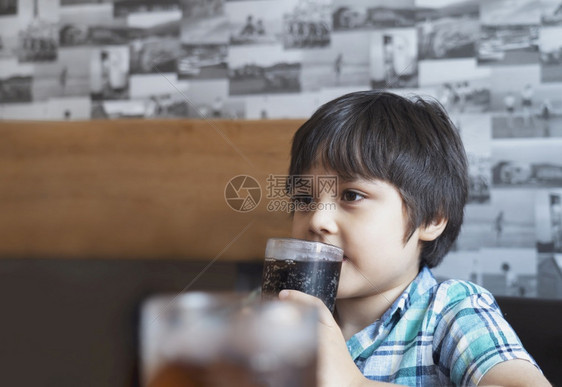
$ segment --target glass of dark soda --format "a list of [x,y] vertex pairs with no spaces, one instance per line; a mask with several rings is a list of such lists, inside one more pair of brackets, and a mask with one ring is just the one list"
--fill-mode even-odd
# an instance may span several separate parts
[[266,247],[264,269],[262,279],[262,298],[267,299],[276,298],[279,292],[284,289],[298,290],[321,299],[333,314],[343,258],[343,250],[335,246],[319,242],[303,240],[292,238],[270,238],[267,243]]

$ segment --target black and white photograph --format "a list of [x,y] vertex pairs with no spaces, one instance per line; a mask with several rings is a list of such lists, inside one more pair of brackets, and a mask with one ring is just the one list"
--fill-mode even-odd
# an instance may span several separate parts
[[177,61],[182,53],[180,39],[174,39],[156,36],[154,37],[133,41],[130,45],[130,69],[132,74],[161,73],[176,71],[177,67]]
[[418,62],[419,70],[419,87],[430,87],[434,89],[434,95],[441,103],[445,108],[449,114],[478,113],[487,112],[490,108],[491,91],[490,88],[491,70],[487,67],[478,66],[475,58],[456,58],[458,59],[436,60],[426,60]]
[[483,25],[541,25],[542,1],[530,0],[488,0],[480,2],[480,20]]
[[161,11],[153,13],[145,12],[138,12],[128,13],[124,20],[126,25],[131,28],[142,29],[141,34],[143,36],[164,36],[179,37],[182,14],[180,9],[173,9],[175,10]]
[[539,57],[538,47],[539,43],[540,19],[541,6],[539,1],[531,0],[492,0],[480,3],[480,18],[481,26],[477,54],[479,63],[485,65],[522,65],[538,63]]
[[159,13],[182,13],[182,8],[180,4],[180,0],[161,0],[157,1],[149,0],[113,0],[113,10],[115,18],[126,18],[132,14],[138,14],[147,13],[153,14],[155,19],[157,19]]
[[229,51],[229,65],[230,95],[254,94],[293,93],[301,91],[301,82],[302,52],[295,50],[284,50],[281,44],[273,45],[247,46],[230,46]]
[[60,0],[60,5],[62,6],[66,6],[84,4],[92,4],[97,3],[95,4],[108,3],[112,3],[116,0]]
[[219,119],[247,119],[247,103],[246,99],[250,96],[228,96],[224,104],[224,109],[225,111]]
[[514,190],[525,188],[549,188],[562,186],[562,150],[562,138],[526,138],[524,139],[495,139],[492,144],[492,188],[502,188]]
[[487,247],[528,248],[535,248],[535,189],[529,187],[509,188],[497,188],[493,187],[491,193],[489,204],[475,203],[469,203],[465,209],[465,216],[461,232],[456,244],[456,250],[476,250]]
[[539,26],[502,25],[496,26],[482,25],[481,28],[480,38],[477,55],[479,63],[483,65],[521,65],[537,63],[539,59],[538,47],[539,33]]
[[225,8],[225,0],[212,0],[208,1],[188,0],[181,0],[183,14],[181,24],[181,43],[194,45],[199,44],[227,44],[229,41],[229,22]]
[[562,299],[562,254],[560,253],[548,251],[538,251],[538,272],[539,280],[537,290],[537,295],[539,298],[554,299]]
[[313,0],[306,2],[300,2],[289,12],[283,15],[283,44],[286,49],[297,48],[318,48],[330,45],[331,23],[331,0]]
[[173,72],[168,73],[152,74],[132,74],[129,78],[129,95],[130,99],[141,99],[145,97],[149,97],[156,94],[181,93],[185,92],[189,84],[185,81],[179,81],[177,73]]
[[165,10],[154,12],[141,11],[128,13],[124,19],[127,25],[132,28],[153,29],[145,34],[146,35],[174,36],[179,37],[182,14],[181,9],[175,8],[176,9]]
[[237,109],[237,105],[229,100],[228,95],[229,89],[228,80],[224,79],[213,79],[209,80],[196,80],[188,81],[188,88],[182,96],[187,103],[188,109],[187,117],[195,119],[218,119],[234,117],[238,114]]
[[390,28],[396,28],[413,27],[415,24],[415,0],[398,0],[391,2],[380,0],[333,0],[333,11],[332,15],[333,21],[333,31],[339,31]]
[[507,94],[505,98],[507,102],[507,111],[504,113],[494,114],[492,119],[493,129],[493,138],[500,138],[543,137],[562,137],[562,83],[544,83],[534,86],[527,84],[522,89],[520,94]]
[[416,0],[416,23],[418,31],[419,59],[467,58],[475,56],[475,49],[480,33],[479,6],[478,0]]
[[541,6],[542,10],[541,17],[541,21],[544,26],[562,25],[562,3],[558,0],[541,0]]
[[47,115],[46,120],[70,121],[71,120],[87,120],[91,118],[91,104],[92,102],[90,98],[85,96],[86,97],[72,97],[50,98],[47,102]]
[[473,113],[475,114],[460,114],[452,117],[454,123],[461,135],[468,159],[469,173],[469,182],[468,203],[489,203],[491,194],[491,143],[492,139],[491,132],[491,124],[489,115]]
[[299,2],[296,0],[285,0],[281,1],[271,0],[246,0],[248,1],[226,2],[225,7],[229,22],[229,40],[231,45],[238,45],[269,44],[282,43],[284,34],[284,24],[283,15],[290,13]]
[[19,103],[15,102],[11,103],[0,103],[0,116],[2,120],[21,120],[24,116],[26,121],[32,121],[47,120],[48,116],[48,101],[39,101],[37,102],[25,102]]
[[129,46],[104,46],[92,48],[90,59],[90,92],[93,100],[107,99],[114,100],[127,99],[129,90]]
[[18,33],[21,27],[21,22],[17,16],[4,16],[0,18],[0,59],[10,59],[18,56],[18,53],[20,45],[20,40]]
[[137,18],[131,18],[135,15],[130,15],[128,22],[136,37],[130,41],[130,69],[132,74],[136,74],[166,72],[172,72],[176,70],[176,62],[181,53],[180,30],[180,22],[175,15],[170,15],[153,23],[150,20],[149,15],[141,15]]
[[142,99],[133,99],[129,100],[108,100],[92,101],[92,108],[91,115],[92,119],[137,119],[144,118],[149,109],[148,107],[149,103]]
[[539,41],[540,51],[541,77],[541,82],[562,82],[562,42],[560,38],[562,35],[562,26],[556,26],[554,27],[543,27],[540,32],[540,37]]
[[59,19],[61,0],[18,0],[18,10],[17,15],[23,25],[25,25],[34,20],[37,19],[54,23],[58,22]]
[[555,188],[557,189],[538,190],[536,196],[537,247],[539,279],[543,280],[539,282],[538,293],[539,297],[552,298],[562,298],[562,188]]
[[529,98],[531,101],[531,106],[535,104],[533,97],[534,91],[540,82],[540,64],[533,64],[522,66],[495,66],[491,67],[490,87],[491,92],[490,109],[494,112],[502,112],[509,120],[509,116],[515,116],[523,113],[523,94],[526,100],[525,105],[529,106]]
[[70,46],[94,44],[100,40],[95,38],[97,33],[98,37],[105,26],[107,32],[111,31],[111,27],[122,27],[122,23],[113,18],[113,6],[110,2],[100,4],[84,4],[61,7],[60,13],[59,34],[59,42],[61,47]]
[[319,95],[314,92],[303,92],[292,94],[278,94],[266,95],[246,96],[246,119],[303,119],[311,116],[314,111],[319,107]]
[[0,0],[0,16],[11,15],[16,15],[18,10],[18,0]]
[[534,248],[504,248],[492,247],[490,248],[483,248],[477,251],[457,251],[449,253],[438,267],[433,270],[434,275],[440,279],[444,280],[453,278],[467,280],[484,287],[496,296],[536,297],[539,278],[537,254]]
[[558,123],[557,117],[560,109],[560,83],[540,83],[541,70],[539,65],[529,65],[527,66],[514,66],[496,67],[492,68],[491,87],[492,93],[491,108],[494,112],[493,121],[493,138],[519,137],[545,137],[556,136]]
[[83,47],[60,48],[58,58],[56,62],[39,63],[34,65],[33,96],[33,100],[44,100],[55,97],[84,96],[89,95],[90,87],[90,73],[91,65],[90,61],[91,49]]
[[190,108],[187,102],[180,93],[172,93],[163,94],[154,94],[148,97],[123,101],[104,101],[105,114],[110,118],[141,118],[150,119],[183,118],[188,117]]
[[183,15],[184,18],[191,20],[208,18],[211,17],[224,14],[225,12],[224,6],[226,0],[179,0]]
[[[219,119],[247,119],[247,98],[252,96],[228,96],[225,101],[223,106],[225,111]],[[217,102],[221,102],[219,99]],[[219,106],[221,104],[216,104]]]
[[469,280],[477,284],[481,283],[482,279],[482,272],[480,262],[480,250],[456,250],[453,248],[445,257],[441,263],[436,268],[432,269],[432,272],[438,281],[445,281],[453,278],[465,280]]
[[228,53],[228,46],[225,44],[207,44],[191,45],[183,44],[180,57],[177,60],[177,71],[179,79],[226,79],[228,76],[228,65],[227,61]]
[[418,87],[417,33],[415,28],[410,28],[400,29],[396,28],[372,32],[370,36],[371,40],[370,55],[370,76],[372,88],[409,88]]
[[33,98],[32,94],[33,76],[34,67],[30,64],[21,64],[15,59],[0,59],[0,69],[2,70],[0,74],[0,104],[9,104],[25,102],[31,102]]
[[165,11],[154,14],[145,12],[131,13],[125,17],[119,18],[109,18],[101,25],[95,24],[88,27],[88,39],[90,44],[99,45],[122,45],[131,43],[133,50],[141,50],[144,43],[150,42],[156,40],[162,41],[167,40],[179,39],[181,23],[181,11],[177,10]]
[[329,47],[321,50],[302,50],[302,65],[301,82],[303,91],[313,91],[328,87],[335,87],[344,85],[349,86],[359,86],[368,85],[370,80],[370,38],[369,34],[359,31],[352,31],[344,33],[336,33],[332,35],[332,41]]
[[562,253],[562,188],[542,190],[537,191],[536,198],[536,217],[537,229],[536,233],[537,239],[537,250],[541,253]]
[[39,0],[20,0],[18,14],[21,23],[21,28],[18,33],[19,40],[18,49],[18,58],[20,62],[42,62],[55,61],[57,57],[59,36],[58,37],[59,7],[59,0],[44,0],[40,2]]
[[127,27],[124,21],[112,20],[110,24],[88,26],[87,40],[88,44],[97,46],[102,45],[122,45],[127,44],[132,40],[143,36],[141,29],[134,29]]
[[183,118],[188,117],[190,108],[188,103],[180,93],[174,92],[163,94],[153,94],[147,97],[130,99],[131,100],[97,101],[93,101],[91,113],[93,119],[110,119],[133,118],[154,119]]

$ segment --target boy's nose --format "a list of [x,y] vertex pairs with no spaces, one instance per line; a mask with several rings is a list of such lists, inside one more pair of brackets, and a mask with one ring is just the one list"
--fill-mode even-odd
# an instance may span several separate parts
[[337,230],[336,214],[335,203],[319,202],[317,208],[310,212],[309,227],[309,233],[315,236],[325,237],[327,235],[335,234]]

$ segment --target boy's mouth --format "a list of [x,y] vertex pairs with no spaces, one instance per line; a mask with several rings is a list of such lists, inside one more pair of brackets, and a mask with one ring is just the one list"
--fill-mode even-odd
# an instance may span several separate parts
[[343,261],[347,261],[348,259],[348,258],[345,254],[343,257]]

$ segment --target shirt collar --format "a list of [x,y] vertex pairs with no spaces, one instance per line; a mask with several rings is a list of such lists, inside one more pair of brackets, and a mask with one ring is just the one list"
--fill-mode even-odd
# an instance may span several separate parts
[[348,350],[355,361],[359,356],[364,356],[368,357],[377,346],[377,341],[381,341],[385,338],[379,334],[383,332],[392,330],[392,325],[397,323],[407,311],[412,304],[424,299],[424,294],[437,284],[437,282],[428,268],[424,266],[415,278],[379,319],[356,334],[347,341]]
[[394,318],[398,319],[401,318],[411,305],[421,298],[424,293],[425,293],[438,283],[429,269],[425,265],[415,278],[382,316],[380,320],[386,325],[392,322]]

